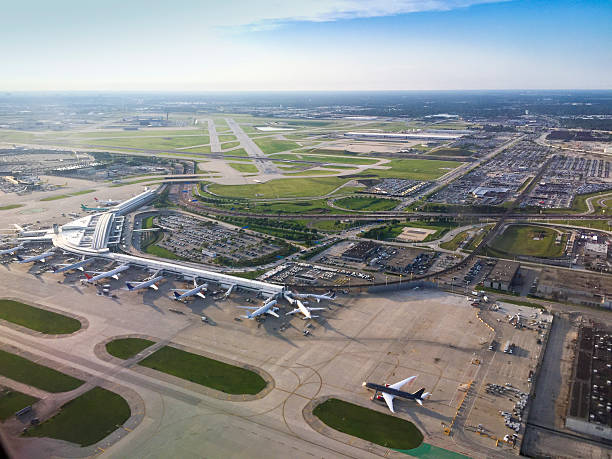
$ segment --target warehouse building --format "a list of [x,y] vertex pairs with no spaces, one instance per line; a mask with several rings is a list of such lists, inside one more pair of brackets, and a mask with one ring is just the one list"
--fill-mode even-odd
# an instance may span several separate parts
[[520,264],[516,262],[499,260],[485,280],[484,283],[485,286],[493,289],[505,291],[510,291],[512,285],[516,278]]
[[566,271],[557,269],[545,268],[541,272],[537,289],[537,296],[570,302],[587,306],[600,307],[612,309],[612,277],[605,275],[598,274],[581,271],[573,271],[569,273]]
[[359,262],[364,262],[380,248],[379,244],[371,241],[362,241],[346,250],[341,256],[344,260]]
[[600,324],[592,323],[581,326],[578,337],[573,370],[570,400],[566,421],[566,427],[578,432],[606,439],[612,441],[612,330]]

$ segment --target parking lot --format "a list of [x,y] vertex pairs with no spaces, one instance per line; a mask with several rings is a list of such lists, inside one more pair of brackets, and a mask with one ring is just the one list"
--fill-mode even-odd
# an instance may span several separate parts
[[270,237],[258,236],[240,229],[206,220],[180,214],[162,215],[154,219],[154,223],[165,231],[163,239],[156,244],[181,257],[194,261],[209,263],[219,261],[223,264],[234,264],[239,265],[246,262],[256,260],[279,251],[282,247]]

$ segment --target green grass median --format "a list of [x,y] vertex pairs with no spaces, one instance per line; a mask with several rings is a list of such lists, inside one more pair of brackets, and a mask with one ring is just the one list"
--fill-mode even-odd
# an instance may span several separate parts
[[0,421],[4,421],[14,415],[18,411],[34,403],[39,399],[13,390],[7,389],[0,392]]
[[85,446],[91,445],[101,440],[114,431],[130,417],[131,413],[128,403],[118,394],[98,387],[91,390],[65,404],[61,409],[59,413],[41,424],[30,428],[24,435],[28,437],[48,437],[63,440]]
[[388,448],[407,450],[418,447],[423,442],[423,435],[412,422],[340,400],[332,398],[319,405],[314,409],[313,414],[331,428],[345,433]]
[[81,327],[80,321],[70,317],[43,309],[35,307],[16,301],[5,299],[0,299],[0,319],[46,334],[69,334],[78,331]]
[[25,384],[33,386],[45,391],[55,393],[70,391],[82,385],[83,381],[55,370],[46,366],[40,365],[20,356],[4,351],[0,350],[0,374],[6,377]]
[[128,359],[156,343],[154,341],[138,338],[121,338],[108,342],[106,345],[106,349],[109,354],[120,359]]
[[230,394],[256,394],[266,387],[266,381],[258,374],[249,370],[178,349],[170,346],[165,346],[140,362],[139,365],[147,367],[208,387]]

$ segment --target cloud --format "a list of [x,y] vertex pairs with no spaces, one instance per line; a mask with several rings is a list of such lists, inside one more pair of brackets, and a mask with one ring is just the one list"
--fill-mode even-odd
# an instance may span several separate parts
[[287,0],[283,1],[266,0],[255,2],[244,2],[239,0],[224,4],[234,9],[234,14],[228,15],[223,19],[219,18],[219,25],[239,27],[248,26],[250,30],[264,30],[288,22],[328,22],[347,19],[382,17],[421,12],[434,11],[448,11],[480,4],[504,2],[509,0],[363,0],[320,0],[298,1]]

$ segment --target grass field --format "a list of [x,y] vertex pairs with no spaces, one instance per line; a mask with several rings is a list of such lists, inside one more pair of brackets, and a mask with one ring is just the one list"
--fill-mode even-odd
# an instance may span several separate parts
[[[87,190],[83,190],[76,192],[65,194],[49,196],[44,198],[40,199],[40,201],[51,201],[68,198],[70,197],[82,195],[94,192],[97,190],[93,189],[89,189]],[[149,179],[144,179],[147,180],[151,180]]]
[[128,403],[120,395],[99,387],[96,387],[63,405],[59,413],[41,424],[30,428],[24,435],[30,437],[48,437],[63,440],[85,446],[91,445],[103,439],[129,419],[131,413]]
[[55,393],[69,391],[75,389],[83,384],[83,381],[72,377],[45,366],[37,364],[29,360],[14,354],[0,350],[0,374],[9,378],[38,388],[50,392]]
[[262,203],[251,203],[244,206],[244,208],[257,213],[268,213],[272,214],[277,213],[302,213],[329,212],[334,210],[328,206],[326,200],[322,199],[321,200],[299,201],[280,202]]
[[424,160],[417,159],[394,159],[382,166],[387,167],[391,169],[380,170],[382,169],[370,169],[359,174],[361,176],[367,177],[388,178],[397,178],[419,180],[432,180],[437,178],[460,166],[462,163],[454,161]]
[[447,250],[457,250],[460,245],[467,239],[469,235],[469,231],[464,231],[454,236],[454,237],[451,241],[440,243],[440,247]]
[[347,197],[335,201],[335,204],[339,207],[347,209],[356,210],[379,211],[385,211],[394,209],[401,201],[394,199],[390,199],[370,197]]
[[240,149],[236,149],[224,152],[223,153],[224,156],[233,156],[248,157],[248,155],[246,151],[242,148],[238,148]]
[[259,184],[237,185],[225,185],[213,184],[208,189],[213,193],[222,196],[230,197],[251,198],[308,197],[313,197],[326,195],[349,180],[336,177],[318,177],[316,178],[294,178],[278,179]]
[[221,134],[223,135],[218,135],[218,138],[220,142],[225,142],[236,141],[237,139],[235,135],[229,134]]
[[285,151],[295,149],[301,146],[295,142],[286,140],[278,140],[271,138],[258,138],[254,139],[255,144],[266,154],[270,154]]
[[342,156],[320,155],[298,153],[286,153],[284,154],[278,154],[271,156],[275,159],[300,160],[327,163],[331,163],[361,165],[370,165],[378,162],[378,160],[370,158],[365,158],[350,156]]
[[22,207],[25,205],[23,204],[12,204],[10,205],[0,206],[0,211],[5,210],[9,210]]
[[[552,258],[562,256],[565,246],[565,238],[559,244],[555,244],[555,240],[558,232],[551,228],[533,225],[511,225],[506,228],[502,235],[497,237],[491,244],[491,249],[510,255],[525,255],[537,257]],[[537,238],[540,240],[533,239]]]
[[429,152],[425,154],[444,156],[460,156],[465,157],[470,156],[474,154],[474,152],[468,149],[460,148],[441,148],[436,150]]
[[266,382],[255,372],[171,347],[165,346],[143,360],[139,364],[186,380],[230,394],[256,394],[266,387]]
[[[106,139],[96,140],[95,143],[101,145],[120,148],[124,147],[142,149],[160,150],[173,149],[208,144],[210,140],[208,135],[186,135],[174,137],[146,137],[142,138],[136,137],[131,137],[112,139]],[[191,149],[188,151],[192,152],[196,150]]]
[[232,272],[231,275],[243,278],[248,279],[254,280],[255,279],[266,272],[268,270],[266,269],[263,269],[259,270],[255,270],[239,272]]
[[223,150],[236,147],[240,145],[240,142],[238,141],[229,141],[231,142],[226,142],[221,144],[221,147]]
[[314,409],[313,414],[331,428],[385,447],[395,449],[412,449],[417,447],[423,442],[423,435],[412,422],[337,399],[332,398],[319,405]]
[[289,176],[314,176],[333,175],[337,175],[339,171],[327,170],[303,170],[305,171],[291,172],[286,172],[282,175]]
[[130,358],[156,343],[154,341],[138,338],[121,338],[108,342],[106,345],[106,349],[109,354],[115,357],[125,360]]
[[157,130],[151,129],[144,129],[142,130],[101,130],[89,132],[81,132],[72,134],[74,138],[101,139],[128,138],[148,137],[165,137],[188,136],[204,135],[208,133],[207,129],[161,129]]
[[232,162],[228,162],[229,165],[236,170],[243,173],[257,173],[258,169],[252,162],[250,163]]
[[146,247],[145,252],[159,257],[174,260],[183,260],[183,258],[166,249],[155,244],[151,244]]
[[14,415],[18,411],[34,403],[39,399],[13,390],[6,389],[1,391],[0,392],[0,421],[4,421]]
[[43,309],[35,307],[16,301],[5,299],[0,299],[0,319],[46,334],[69,334],[75,332],[81,328],[81,322],[70,317]]

